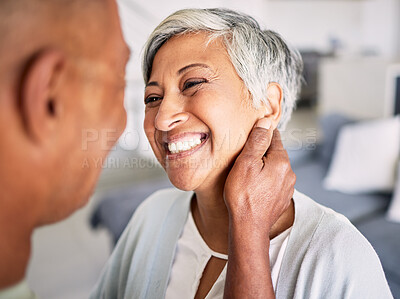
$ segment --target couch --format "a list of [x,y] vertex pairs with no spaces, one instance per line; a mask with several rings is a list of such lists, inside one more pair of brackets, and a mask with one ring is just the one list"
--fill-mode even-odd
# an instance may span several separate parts
[[346,216],[370,242],[376,251],[381,261],[385,274],[394,297],[400,299],[400,223],[395,223],[387,220],[385,216],[392,196],[392,193],[385,194],[381,193],[361,194],[347,194],[339,192],[326,190],[323,186],[323,179],[328,171],[339,131],[343,126],[354,122],[355,121],[338,114],[332,114],[326,116],[321,119],[320,124],[323,135],[323,141],[317,145],[315,150],[288,151],[292,163],[292,167],[297,177],[296,185],[296,189],[306,194],[321,204],[326,206]]
[[[385,216],[392,194],[381,194],[377,193],[371,194],[351,195],[333,191],[328,191],[323,188],[323,179],[328,170],[338,134],[341,127],[354,121],[341,115],[332,114],[322,118],[321,123],[323,134],[323,142],[317,145],[314,150],[305,149],[287,149],[291,161],[292,167],[297,176],[296,189],[306,194],[319,203],[328,207],[346,216],[361,232],[370,242],[375,249],[381,261],[390,287],[395,298],[400,299],[400,223],[396,223],[386,220]],[[124,229],[137,206],[149,195],[156,190],[171,186],[168,180],[164,177],[149,182],[137,184],[125,189],[112,192],[106,195],[95,210],[92,217],[92,227],[104,226],[108,229],[116,242]]]

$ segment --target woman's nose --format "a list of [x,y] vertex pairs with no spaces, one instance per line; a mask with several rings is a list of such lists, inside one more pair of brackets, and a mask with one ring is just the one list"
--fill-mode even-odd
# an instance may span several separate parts
[[157,130],[163,131],[167,131],[171,130],[177,126],[182,124],[186,122],[189,117],[188,113],[184,111],[184,106],[180,99],[176,98],[168,97],[164,96],[164,97],[157,113],[155,121],[155,126]]

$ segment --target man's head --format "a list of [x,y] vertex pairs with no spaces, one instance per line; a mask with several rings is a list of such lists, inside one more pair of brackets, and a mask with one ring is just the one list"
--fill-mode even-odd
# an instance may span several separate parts
[[1,0],[0,5],[0,130],[1,134],[0,157],[0,186],[3,196],[0,200],[0,209],[8,209],[12,217],[25,210],[26,220],[38,225],[62,219],[86,203],[101,170],[100,160],[104,159],[124,128],[126,117],[123,105],[125,66],[129,56],[129,51],[122,37],[115,0]]

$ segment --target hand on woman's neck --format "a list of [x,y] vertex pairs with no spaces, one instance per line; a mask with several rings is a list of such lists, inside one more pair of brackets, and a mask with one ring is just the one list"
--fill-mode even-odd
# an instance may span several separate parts
[[[204,189],[195,190],[195,196],[192,201],[191,209],[195,223],[201,235],[209,247],[216,252],[224,253],[228,253],[229,220],[229,215],[223,197],[224,181]],[[289,206],[272,227],[269,235],[270,239],[275,237],[293,225],[294,219],[294,204],[292,200]]]

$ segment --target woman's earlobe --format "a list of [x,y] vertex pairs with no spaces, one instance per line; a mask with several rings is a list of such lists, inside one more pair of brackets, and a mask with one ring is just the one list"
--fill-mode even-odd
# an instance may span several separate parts
[[54,128],[56,114],[58,109],[56,100],[54,87],[55,87],[64,62],[64,57],[63,53],[57,50],[52,49],[43,51],[33,58],[30,63],[25,72],[21,82],[21,96],[20,100],[21,106],[21,114],[28,136],[36,142],[40,142],[50,137],[51,132]]

